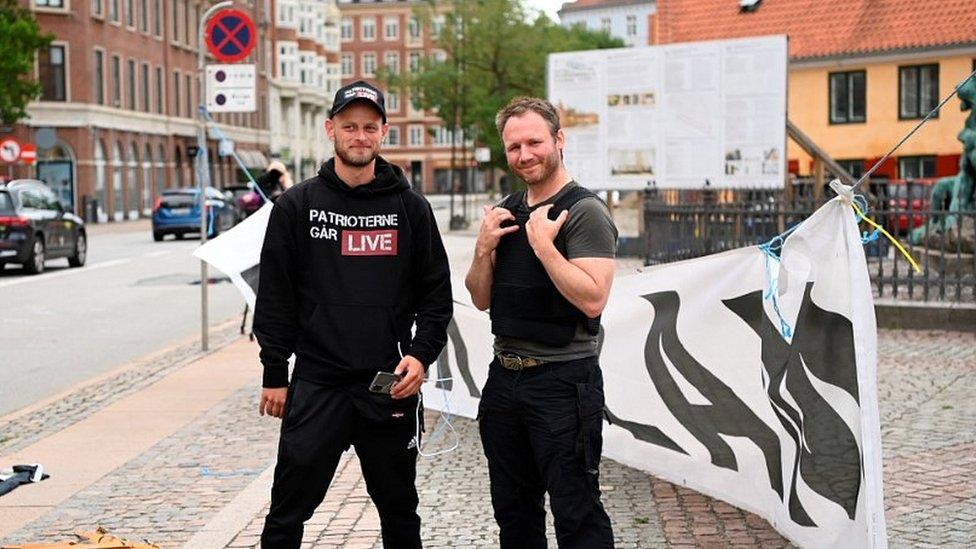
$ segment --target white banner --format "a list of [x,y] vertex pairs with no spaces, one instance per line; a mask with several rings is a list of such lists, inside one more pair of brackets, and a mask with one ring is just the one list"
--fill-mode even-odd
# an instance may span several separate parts
[[273,203],[267,202],[258,210],[230,230],[209,241],[194,251],[193,255],[225,273],[242,294],[251,311],[254,311],[258,284],[260,256],[266,229]]
[[[604,456],[723,500],[764,517],[787,538],[804,547],[886,547],[876,386],[876,326],[865,258],[851,208],[836,199],[813,214],[785,242],[781,264],[754,247],[651,268],[639,274],[617,278],[603,320],[602,365],[609,422],[604,431]],[[439,387],[447,390],[451,411],[474,418],[491,357],[491,336],[488,315],[473,308],[459,278],[454,288],[457,303],[447,346],[430,378],[453,378]],[[425,406],[445,409],[445,397],[432,381],[425,384]],[[767,293],[771,278],[777,280],[777,314]],[[782,337],[780,315],[788,326],[789,337]]]

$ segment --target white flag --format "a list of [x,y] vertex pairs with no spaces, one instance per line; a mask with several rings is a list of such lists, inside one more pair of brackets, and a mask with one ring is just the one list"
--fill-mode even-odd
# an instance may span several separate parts
[[258,282],[260,256],[265,233],[273,205],[269,202],[230,230],[209,241],[195,250],[193,255],[225,273],[242,294],[250,309],[254,311]]

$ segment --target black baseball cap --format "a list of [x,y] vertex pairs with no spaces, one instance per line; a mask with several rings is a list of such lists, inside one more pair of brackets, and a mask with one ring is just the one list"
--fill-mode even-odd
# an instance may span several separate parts
[[350,104],[359,101],[365,102],[376,108],[380,112],[384,125],[387,121],[384,96],[381,91],[367,82],[360,80],[343,87],[336,92],[330,112],[329,118],[333,117],[339,112]]

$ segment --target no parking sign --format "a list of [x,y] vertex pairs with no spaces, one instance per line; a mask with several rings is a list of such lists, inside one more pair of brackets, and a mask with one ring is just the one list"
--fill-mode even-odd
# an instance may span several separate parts
[[256,44],[256,30],[253,21],[247,13],[237,9],[226,9],[218,12],[208,21],[206,31],[206,45],[211,54],[224,63],[233,63],[245,58],[252,51]]

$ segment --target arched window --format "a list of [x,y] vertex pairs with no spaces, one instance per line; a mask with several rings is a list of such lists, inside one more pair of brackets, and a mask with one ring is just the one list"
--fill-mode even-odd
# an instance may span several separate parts
[[164,145],[159,145],[157,151],[157,155],[155,159],[156,183],[154,197],[158,197],[162,192],[162,190],[168,186],[166,174],[166,157]]
[[152,155],[150,144],[146,142],[142,162],[142,183],[143,183],[141,196],[142,200],[142,214],[147,216],[151,214],[154,195],[153,191]]
[[71,149],[66,143],[59,141],[53,147],[45,149],[39,148],[36,161],[37,169],[37,178],[47,183],[57,194],[61,202],[65,207],[75,209],[74,174],[75,163]]
[[122,180],[122,145],[117,141],[114,145],[112,153],[112,184],[113,192],[111,209],[113,220],[120,221],[124,219],[123,185]]
[[181,149],[178,146],[175,150],[174,161],[174,171],[175,187],[183,187],[184,183],[183,178],[183,165]]
[[139,192],[138,169],[138,152],[135,143],[130,144],[127,167],[128,197],[128,215],[129,219],[134,219],[138,218],[139,212]]
[[97,222],[103,222],[107,221],[107,217],[106,212],[108,204],[108,199],[106,189],[106,172],[105,174],[106,163],[104,149],[101,140],[96,140],[95,143],[93,155],[95,174],[95,192],[97,203]]

